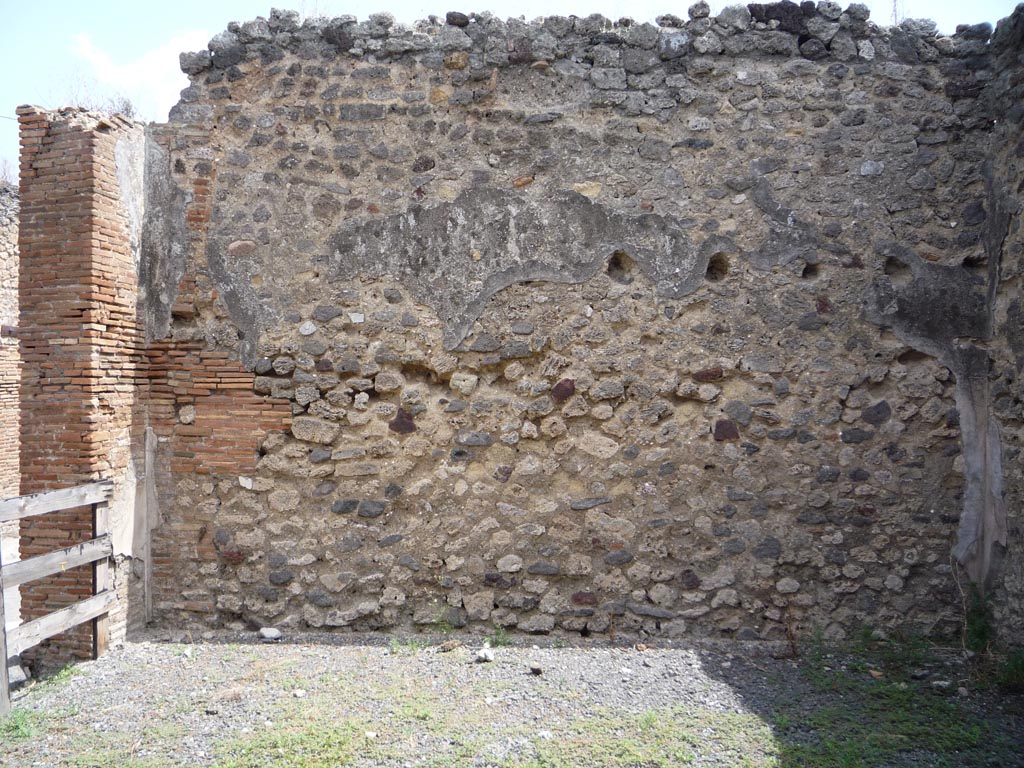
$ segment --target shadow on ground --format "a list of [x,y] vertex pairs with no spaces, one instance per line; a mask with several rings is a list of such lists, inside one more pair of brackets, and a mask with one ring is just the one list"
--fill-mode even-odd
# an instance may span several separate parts
[[712,655],[704,658],[704,672],[730,686],[748,710],[772,728],[779,766],[819,766],[826,768],[897,766],[915,767],[1024,765],[1024,696],[999,690],[991,670],[979,661],[968,661],[961,650],[936,648],[919,642],[864,641],[841,648],[804,647],[796,658],[763,663],[748,657],[725,661]]

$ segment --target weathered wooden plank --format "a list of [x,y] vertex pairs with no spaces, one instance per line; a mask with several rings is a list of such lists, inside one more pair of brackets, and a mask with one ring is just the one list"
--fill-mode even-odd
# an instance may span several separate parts
[[143,532],[140,549],[141,558],[144,570],[143,583],[145,618],[147,624],[153,621],[153,577],[151,529],[154,525],[154,519],[157,515],[158,505],[155,485],[158,439],[155,429],[146,426],[144,470],[144,489],[142,515]]
[[2,559],[0,559],[0,718],[4,718],[9,713],[11,708],[7,644],[6,621],[4,603],[4,581]]
[[110,480],[64,489],[17,497],[0,501],[0,523],[55,511],[93,504],[105,501],[110,498],[114,486]]
[[[107,652],[109,641],[109,618],[106,613],[93,620],[93,658],[98,658]],[[105,593],[112,585],[108,559],[104,558],[94,563],[93,568],[93,594]],[[109,534],[109,505],[105,502],[93,504],[93,537],[98,537],[104,534]]]
[[62,549],[3,566],[2,572],[4,581],[8,587],[15,586],[75,567],[89,564],[99,559],[109,557],[112,553],[112,539],[109,533],[97,538]]
[[108,612],[115,603],[117,598],[116,592],[110,590],[78,602],[47,615],[26,623],[10,631],[7,636],[8,646],[6,651],[8,658],[17,655],[49,638],[87,621],[94,619]]

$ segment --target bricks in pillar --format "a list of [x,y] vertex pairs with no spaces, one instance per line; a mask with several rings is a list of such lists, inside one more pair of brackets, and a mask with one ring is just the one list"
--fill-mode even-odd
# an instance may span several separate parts
[[[119,138],[133,127],[126,121],[75,111],[49,113],[26,106],[18,110],[21,127],[21,350],[22,354],[21,493],[30,493],[66,487],[105,478],[117,479],[128,465],[137,385],[143,371],[142,336],[136,320],[136,274],[116,172],[115,149]],[[92,537],[91,511],[87,508],[23,520],[21,549],[23,558]],[[92,593],[91,568],[85,567],[23,586],[22,614],[26,621]],[[45,655],[53,658],[84,657],[92,651],[88,625],[51,640]]]

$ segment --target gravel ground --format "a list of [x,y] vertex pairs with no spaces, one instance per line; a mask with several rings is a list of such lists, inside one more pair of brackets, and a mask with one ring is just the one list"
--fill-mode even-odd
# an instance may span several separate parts
[[[669,765],[735,766],[828,765],[835,748],[822,739],[821,712],[835,719],[835,737],[857,739],[858,696],[874,697],[879,673],[871,666],[834,657],[778,659],[734,647],[616,647],[605,644],[569,647],[518,645],[495,647],[493,662],[475,663],[479,638],[287,636],[279,643],[259,643],[252,637],[222,635],[196,644],[141,640],[15,693],[16,725],[1,731],[0,764],[7,766],[370,766]],[[963,665],[948,657],[909,671],[919,688],[908,701],[912,720],[919,700],[938,707],[935,717],[950,713],[986,724],[978,745],[964,751],[959,743],[938,752],[914,743],[841,765],[1024,765],[1024,725],[1020,698],[973,686]],[[999,734],[999,745],[986,743],[988,734]],[[879,729],[897,727],[886,718]]]

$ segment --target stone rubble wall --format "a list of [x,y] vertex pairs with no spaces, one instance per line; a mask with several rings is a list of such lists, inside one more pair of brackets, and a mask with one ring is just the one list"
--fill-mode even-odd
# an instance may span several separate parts
[[287,11],[227,28],[203,52],[181,55],[192,84],[147,148],[148,203],[140,301],[150,339],[150,426],[157,438],[154,612],[167,625],[202,628],[270,625],[351,630],[430,627],[783,640],[821,630],[835,639],[868,627],[948,637],[959,632],[972,575],[989,582],[1005,626],[1020,626],[1021,560],[1020,137],[1020,9],[995,32],[981,24],[942,38],[928,21],[877,28],[863,5],[780,3],[731,7],[712,19],[704,2],[653,24],[553,17],[534,23],[455,13],[408,28],[383,15],[305,22]]
[[18,317],[18,220],[19,199],[17,187],[0,181],[0,321],[3,325],[16,326]]
[[[19,199],[17,188],[0,180],[0,499],[19,495],[19,408],[20,360],[16,330],[18,322],[18,221]],[[18,523],[1,523],[0,528],[0,562],[9,563],[19,558]],[[5,618],[8,626],[16,626],[20,621],[20,591],[16,587],[5,590]]]

